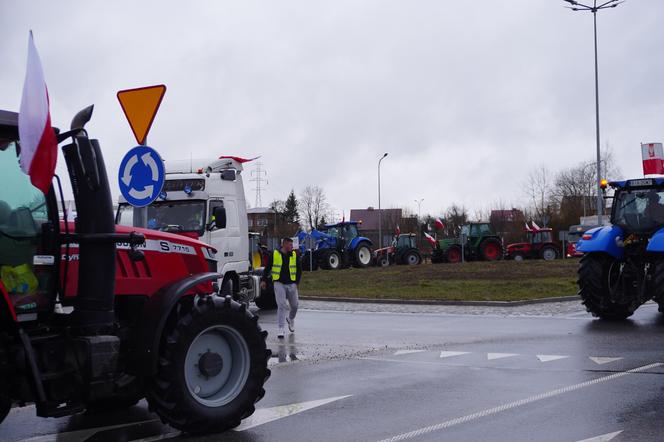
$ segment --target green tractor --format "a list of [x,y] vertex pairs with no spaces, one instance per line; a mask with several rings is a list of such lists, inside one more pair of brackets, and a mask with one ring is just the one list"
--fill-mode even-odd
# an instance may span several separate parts
[[489,223],[478,222],[463,225],[461,229],[461,237],[465,239],[462,248],[462,241],[458,238],[436,240],[431,259],[432,263],[440,263],[444,262],[455,263],[461,262],[463,255],[463,260],[470,261],[479,260],[490,261],[503,260],[504,254],[502,238],[494,233]]
[[374,251],[373,256],[373,261],[376,266],[386,267],[392,264],[397,264],[416,265],[422,263],[422,256],[417,247],[416,242],[416,234],[396,234],[390,246]]

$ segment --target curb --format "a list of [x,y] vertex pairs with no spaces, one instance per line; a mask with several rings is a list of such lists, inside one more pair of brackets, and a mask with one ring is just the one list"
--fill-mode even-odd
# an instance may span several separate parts
[[392,304],[429,305],[465,306],[508,307],[514,307],[528,305],[560,302],[579,301],[580,299],[578,295],[573,296],[553,297],[529,300],[509,301],[458,301],[436,300],[415,300],[393,299],[350,298],[338,297],[301,296],[298,298],[302,300],[313,301],[340,302],[355,303]]

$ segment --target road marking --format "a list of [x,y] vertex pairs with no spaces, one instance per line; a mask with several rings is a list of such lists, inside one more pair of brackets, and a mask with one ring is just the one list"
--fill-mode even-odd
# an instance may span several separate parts
[[397,350],[394,354],[395,356],[407,354],[418,353],[426,351],[424,350]]
[[589,357],[589,359],[596,363],[596,364],[601,365],[617,361],[623,359],[622,357]]
[[577,442],[606,442],[610,441],[623,432],[623,430],[615,432],[606,434],[590,438],[579,441]]
[[340,396],[324,399],[279,406],[275,407],[256,410],[254,414],[243,421],[241,425],[235,428],[234,431],[242,431],[280,419],[294,415],[323,405],[350,397],[351,395]]
[[99,432],[108,430],[112,430],[137,425],[154,423],[159,422],[159,419],[152,419],[143,421],[115,425],[74,431],[68,432],[51,434],[33,437],[25,440],[22,442],[78,442],[92,437]]
[[163,440],[168,439],[173,439],[182,435],[183,435],[183,433],[179,431],[173,431],[175,432],[171,432],[144,438],[131,440],[130,442],[151,442]]
[[487,360],[490,360],[501,359],[516,356],[518,356],[518,354],[506,353],[487,353]]
[[536,355],[538,359],[542,362],[548,362],[562,359],[571,357],[567,355]]
[[457,356],[462,355],[469,354],[470,352],[449,351],[448,351],[441,351],[440,356],[440,358],[444,358]]
[[557,396],[602,383],[618,379],[628,375],[641,372],[664,365],[664,363],[654,363],[630,370],[617,373],[553,390],[523,399],[457,418],[409,432],[400,434],[390,438],[381,440],[380,442],[395,442],[410,439],[441,430],[460,424],[466,423],[481,418],[493,415],[504,411],[523,406],[528,404]]

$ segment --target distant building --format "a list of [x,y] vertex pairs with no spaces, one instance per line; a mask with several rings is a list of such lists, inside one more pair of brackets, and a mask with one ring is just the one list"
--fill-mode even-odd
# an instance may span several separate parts
[[[403,210],[400,208],[393,208],[389,209],[381,209],[380,213],[382,228],[382,246],[390,244],[397,225],[402,233],[418,233],[418,222],[416,216],[403,216]],[[359,222],[358,226],[358,230],[361,234],[374,242],[374,247],[378,246],[379,218],[379,210],[369,206],[367,209],[351,209],[350,214],[350,220]]]
[[288,222],[272,208],[260,207],[247,209],[248,225],[248,231],[260,234],[260,243],[267,245],[269,249],[278,248],[282,237],[292,237],[299,229],[299,224]]

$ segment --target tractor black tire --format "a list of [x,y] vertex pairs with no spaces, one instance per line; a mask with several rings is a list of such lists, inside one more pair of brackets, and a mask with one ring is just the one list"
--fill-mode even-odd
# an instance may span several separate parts
[[431,255],[431,263],[436,264],[445,262],[445,257],[441,250],[439,249],[434,249]]
[[652,296],[653,300],[658,303],[658,310],[660,313],[664,313],[664,257],[654,260],[652,267],[652,280],[650,286],[653,287]]
[[323,253],[321,263],[321,267],[326,270],[337,270],[341,269],[342,265],[341,257],[339,253],[335,250],[328,250]]
[[368,267],[371,263],[371,259],[372,255],[370,245],[365,241],[357,245],[353,253],[353,258],[355,267],[362,268]]
[[463,261],[462,256],[462,250],[460,246],[454,245],[449,247],[445,254],[445,261],[449,263],[460,263]]
[[0,394],[0,423],[2,423],[9,413],[11,409],[12,405],[12,401],[9,396],[4,395]]
[[515,252],[517,253],[513,253],[511,256],[512,259],[517,262],[521,262],[525,260],[525,258],[524,254],[520,252]]
[[417,249],[413,248],[407,250],[403,252],[399,260],[401,264],[408,265],[418,265],[422,263],[422,257],[420,253]]
[[594,316],[606,320],[623,320],[632,315],[639,305],[638,303],[623,304],[614,302],[609,299],[609,283],[611,267],[617,261],[610,256],[602,253],[590,253],[585,255],[581,258],[578,273],[578,278],[579,294],[586,309],[589,312]]
[[504,255],[504,251],[501,242],[494,238],[490,238],[485,240],[480,244],[479,249],[481,259],[485,261],[495,261],[502,260]]
[[277,305],[274,290],[274,286],[272,282],[269,282],[265,290],[261,289],[261,293],[259,297],[254,300],[256,306],[263,310],[272,310],[277,308]]
[[382,255],[376,258],[376,265],[380,267],[389,267],[390,263],[390,258],[384,255]]
[[157,413],[163,422],[181,431],[196,435],[223,431],[238,426],[242,420],[254,413],[255,405],[265,394],[263,387],[271,372],[266,366],[272,353],[266,346],[265,340],[267,333],[258,326],[258,317],[248,311],[246,305],[235,302],[229,297],[204,296],[198,299],[189,307],[184,302],[179,304],[170,315],[160,343],[158,370],[147,387],[147,399],[151,410]]
[[543,247],[540,253],[540,257],[544,260],[550,261],[558,258],[558,252],[555,247],[551,246],[547,246]]

